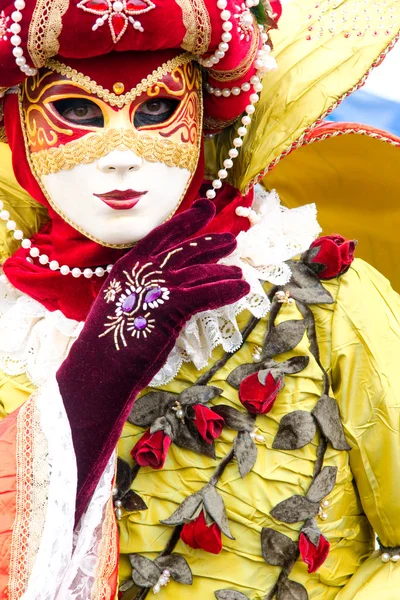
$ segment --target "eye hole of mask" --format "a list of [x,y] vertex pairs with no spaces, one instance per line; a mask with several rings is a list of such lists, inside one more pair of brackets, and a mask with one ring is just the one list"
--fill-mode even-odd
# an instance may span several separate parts
[[95,127],[104,127],[104,116],[99,106],[90,100],[85,98],[68,98],[66,99],[58,100],[53,102],[53,105],[56,110],[63,119],[77,125]]
[[134,125],[137,129],[141,127],[160,124],[168,120],[174,113],[181,101],[169,98],[153,98],[139,105],[134,114]]

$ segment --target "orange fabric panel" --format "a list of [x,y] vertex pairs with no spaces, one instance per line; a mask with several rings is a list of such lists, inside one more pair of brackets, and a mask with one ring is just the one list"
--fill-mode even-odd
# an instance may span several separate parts
[[7,588],[9,579],[9,573],[11,549],[12,531],[15,518],[16,508],[16,449],[17,421],[19,410],[16,410],[11,414],[0,422],[0,454],[1,458],[0,463],[0,600],[8,600]]

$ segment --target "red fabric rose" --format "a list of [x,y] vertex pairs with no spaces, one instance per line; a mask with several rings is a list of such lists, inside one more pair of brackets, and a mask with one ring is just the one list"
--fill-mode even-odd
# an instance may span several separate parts
[[173,440],[161,430],[151,434],[149,429],[139,440],[131,451],[132,458],[142,467],[150,466],[155,469],[159,469],[163,467],[167,456],[168,450]]
[[180,536],[183,542],[192,548],[196,549],[200,548],[208,552],[215,554],[219,554],[222,548],[221,532],[217,524],[213,523],[209,527],[206,523],[203,510],[198,517],[193,521],[184,525],[181,532]]
[[342,236],[334,234],[334,235],[319,238],[311,244],[310,249],[319,248],[317,255],[313,258],[312,263],[322,263],[325,267],[318,275],[322,279],[332,279],[342,274],[347,271],[354,259],[354,254],[356,243],[354,240],[347,240]]
[[221,434],[224,424],[224,419],[211,410],[207,407],[199,404],[193,406],[195,414],[194,423],[200,435],[208,444],[212,443],[214,439],[218,438]]
[[277,23],[280,18],[282,14],[282,5],[280,0],[271,0],[270,4],[272,9],[273,17]]
[[318,547],[315,546],[304,533],[300,533],[299,544],[299,548],[303,562],[308,565],[308,573],[316,572],[325,561],[329,553],[330,544],[326,538],[322,535],[320,537]]
[[247,377],[241,382],[239,390],[239,398],[242,403],[251,414],[266,414],[271,410],[274,403],[279,392],[283,386],[283,378],[275,379],[269,371],[264,385],[259,380],[258,373],[256,373]]

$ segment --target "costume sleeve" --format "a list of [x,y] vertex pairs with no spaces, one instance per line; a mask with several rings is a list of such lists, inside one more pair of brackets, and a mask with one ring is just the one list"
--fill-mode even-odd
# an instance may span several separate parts
[[42,598],[53,600],[76,597],[89,598],[98,585],[107,600],[115,598],[117,583],[117,546],[118,540],[111,493],[115,468],[115,457],[111,459],[102,475],[87,509],[78,525],[74,528],[77,481],[76,463],[69,424],[55,378],[51,378],[19,408],[0,421],[0,599],[23,597],[27,599]]
[[[358,259],[349,271],[341,280],[332,330],[332,379],[334,391],[339,404],[347,439],[351,446],[350,459],[351,467],[365,513],[382,544],[387,547],[400,546],[399,500],[400,496],[400,296],[392,290],[388,281],[374,269]],[[376,552],[362,565],[338,596],[336,600],[391,600],[397,597],[400,586],[400,562],[382,563],[380,552]]]

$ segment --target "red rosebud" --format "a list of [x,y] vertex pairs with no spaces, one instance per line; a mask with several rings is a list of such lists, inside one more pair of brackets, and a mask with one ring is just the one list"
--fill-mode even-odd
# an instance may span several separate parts
[[282,5],[280,0],[271,0],[270,4],[271,4],[272,11],[274,19],[277,23],[282,14]]
[[354,254],[356,243],[354,240],[347,240],[343,237],[339,235],[332,235],[319,238],[311,244],[310,249],[319,248],[317,255],[313,258],[312,262],[322,264],[326,267],[318,274],[321,279],[331,279],[337,277],[347,271],[354,259]]
[[299,548],[303,562],[308,565],[308,573],[316,572],[325,561],[329,553],[330,544],[326,538],[321,534],[317,548],[304,533],[300,533],[299,544]]
[[151,434],[149,429],[138,441],[131,451],[131,456],[136,462],[138,464],[143,467],[149,466],[155,469],[159,469],[163,467],[165,462],[168,451],[172,441],[170,437],[161,430]]
[[184,525],[181,532],[180,536],[183,542],[192,548],[196,549],[200,548],[208,552],[215,554],[219,554],[222,548],[221,532],[217,524],[213,522],[209,527],[206,523],[203,510],[198,517],[193,521]]
[[279,392],[283,386],[283,378],[281,377],[277,379],[274,378],[271,372],[268,372],[265,383],[263,385],[259,380],[258,373],[256,373],[247,377],[241,382],[239,390],[239,396],[240,400],[250,413],[255,414],[266,414],[271,410],[274,403]]
[[224,424],[224,419],[207,407],[199,404],[193,406],[195,414],[194,424],[202,438],[209,444],[210,444],[221,435]]

